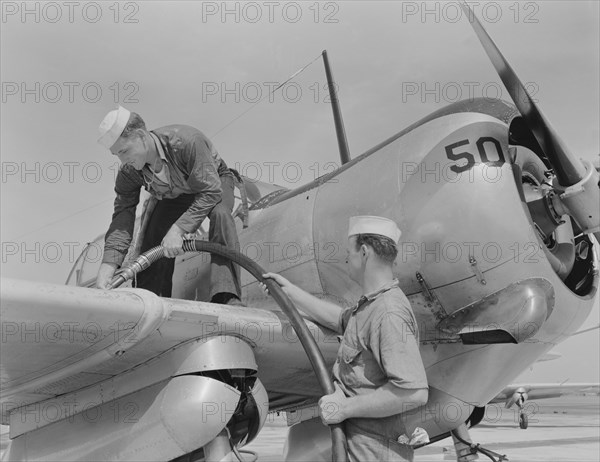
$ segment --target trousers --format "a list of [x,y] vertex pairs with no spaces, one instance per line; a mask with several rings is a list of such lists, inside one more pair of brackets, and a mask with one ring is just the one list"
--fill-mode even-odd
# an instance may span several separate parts
[[[234,200],[234,179],[228,175],[220,177],[222,189],[222,200],[214,206],[208,216],[210,220],[209,235],[209,241],[221,244],[231,249],[239,250],[239,242],[235,225],[232,215]],[[196,197],[192,194],[183,194],[175,198],[159,200],[155,207],[150,218],[142,243],[140,251],[142,253],[160,244],[170,228],[189,207]],[[172,297],[172,278],[176,259],[164,257],[155,262],[148,268],[138,274],[135,286],[146,289],[162,297]],[[228,260],[216,255],[211,255],[211,287],[210,292],[211,300],[216,294],[229,293],[241,298],[241,291],[239,273],[239,269]]]

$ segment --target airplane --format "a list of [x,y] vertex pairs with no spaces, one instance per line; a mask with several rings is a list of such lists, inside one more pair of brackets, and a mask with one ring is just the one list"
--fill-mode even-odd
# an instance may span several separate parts
[[[519,410],[519,427],[522,429],[527,429],[529,424],[528,411],[525,407],[525,403],[528,399],[535,400],[554,398],[570,395],[600,393],[600,383],[567,383],[568,379],[560,383],[535,383],[513,384],[506,387],[495,397],[488,404],[504,403],[506,409],[510,409],[516,404]],[[485,416],[485,407],[477,407],[469,420],[470,427],[477,425]],[[536,361],[536,363],[555,360],[563,356],[558,353],[551,352],[543,355]],[[600,328],[600,324],[594,327],[586,328],[574,333],[569,337],[573,337]]]
[[[452,436],[461,462],[471,450],[466,422],[538,358],[577,331],[593,308],[598,289],[599,174],[589,162],[580,161],[567,149],[531,99],[518,78],[471,12],[471,24],[514,101],[475,99],[455,103],[433,113],[311,183],[292,190],[262,183],[250,188],[247,227],[237,218],[241,247],[246,256],[264,268],[279,273],[310,292],[344,306],[351,306],[362,294],[345,272],[346,224],[352,215],[381,215],[395,220],[404,232],[394,272],[409,299],[419,325],[420,349],[429,382],[428,404],[405,414],[406,426],[426,429],[431,443]],[[191,252],[177,258],[172,299],[162,298],[140,289],[93,290],[100,239],[85,248],[64,286],[2,279],[1,422],[10,426],[10,441],[3,460],[221,460],[241,455],[240,448],[255,438],[270,412],[281,411],[297,415],[286,444],[285,460],[331,460],[330,430],[314,415],[314,407],[323,392],[292,323],[248,271],[242,273],[244,307],[217,305],[204,301],[209,260],[204,253]],[[339,345],[335,333],[306,321],[330,371]],[[426,173],[438,171],[435,182]]]
[[509,409],[516,404],[519,409],[519,425],[521,429],[528,429],[528,414],[525,409],[525,404],[526,400],[536,400],[560,397],[562,396],[587,393],[600,393],[600,384],[596,383],[545,384],[537,383],[535,384],[514,384],[504,388],[490,403],[505,403],[505,408]]

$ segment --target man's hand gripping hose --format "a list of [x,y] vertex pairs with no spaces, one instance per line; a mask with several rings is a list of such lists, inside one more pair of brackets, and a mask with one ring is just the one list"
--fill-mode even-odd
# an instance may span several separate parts
[[[260,282],[266,285],[268,291],[288,318],[308,357],[324,394],[330,394],[335,392],[335,388],[320,350],[304,321],[291,301],[276,282],[271,279],[265,279],[261,276],[267,272],[251,259],[239,252],[218,244],[202,240],[183,240],[183,250],[187,252],[206,252],[226,258],[242,267],[251,274]],[[108,285],[108,289],[117,288],[127,281],[133,279],[137,273],[147,268],[154,262],[163,257],[163,246],[157,246],[141,255],[115,275]],[[347,444],[345,436],[343,423],[330,425],[332,440],[332,462],[347,462]]]

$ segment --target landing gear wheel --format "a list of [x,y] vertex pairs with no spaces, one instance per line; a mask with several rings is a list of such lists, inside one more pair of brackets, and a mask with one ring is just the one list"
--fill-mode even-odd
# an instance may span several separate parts
[[528,418],[526,414],[522,413],[521,412],[519,419],[519,425],[521,429],[527,429],[528,427]]

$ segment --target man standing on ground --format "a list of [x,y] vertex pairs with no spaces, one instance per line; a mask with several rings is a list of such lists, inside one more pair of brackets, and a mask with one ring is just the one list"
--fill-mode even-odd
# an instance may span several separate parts
[[398,252],[397,244],[401,233],[394,221],[380,217],[362,216],[350,218],[347,261],[350,278],[361,285],[364,294],[356,306],[346,309],[312,296],[279,275],[271,273],[264,275],[278,282],[292,301],[314,321],[343,335],[333,373],[337,392],[322,397],[319,403],[321,418],[325,424],[345,423],[350,461],[413,461],[413,447],[398,442],[399,437],[407,434],[401,413],[425,404],[428,396],[428,385],[419,349],[417,324],[409,302],[393,276],[393,265]]
[[[106,115],[99,128],[99,142],[117,156],[122,164],[116,178],[115,187],[116,196],[111,224],[106,234],[103,260],[97,276],[97,287],[105,289],[117,268],[122,264],[131,243],[134,227],[136,206],[139,202],[140,191],[142,186],[158,201],[152,213],[142,241],[141,253],[159,245],[163,245],[165,258],[159,260],[137,276],[137,287],[144,288],[164,297],[171,297],[174,258],[182,252],[183,235],[196,232],[206,217],[210,218],[209,239],[233,249],[240,248],[234,221],[231,215],[234,199],[233,193],[234,177],[208,138],[197,129],[183,125],[171,125],[149,131],[138,114],[120,107]],[[232,263],[213,255],[211,266],[211,302],[240,304],[239,277]]]

